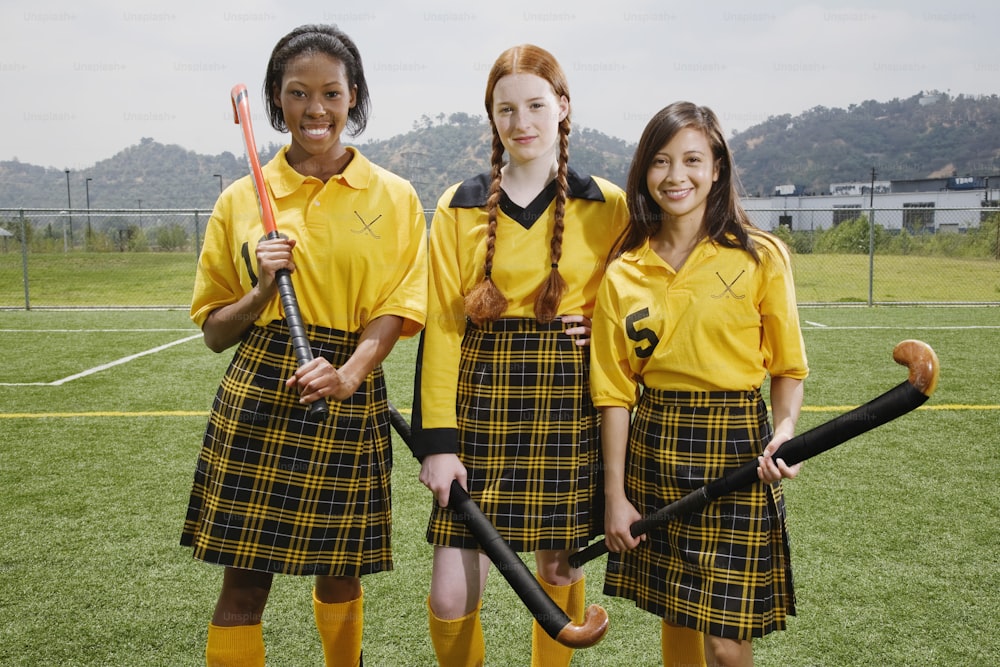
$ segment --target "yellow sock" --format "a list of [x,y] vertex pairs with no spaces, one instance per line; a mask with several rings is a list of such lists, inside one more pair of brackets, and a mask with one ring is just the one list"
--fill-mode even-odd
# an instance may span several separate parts
[[437,617],[432,610],[428,599],[428,609],[430,636],[440,667],[482,667],[485,659],[485,648],[480,616],[481,601],[474,611],[463,617],[452,620],[444,620]]
[[325,664],[329,667],[335,666],[357,667],[361,664],[362,642],[364,620],[363,605],[364,594],[353,600],[341,603],[324,603],[318,600],[314,589],[313,596],[314,617],[324,651]]
[[[532,667],[568,667],[575,651],[561,644],[547,634],[537,621],[534,621],[532,631]],[[578,624],[583,622],[585,601],[585,578],[564,586],[553,585],[536,576],[542,588],[557,605],[564,610],[573,623]]]
[[664,621],[661,626],[661,642],[662,658],[664,667],[705,667],[706,663],[704,649],[704,637],[702,633],[689,628],[672,625]]
[[209,623],[206,651],[206,667],[264,667],[265,661],[265,650],[262,633],[262,625],[218,626]]

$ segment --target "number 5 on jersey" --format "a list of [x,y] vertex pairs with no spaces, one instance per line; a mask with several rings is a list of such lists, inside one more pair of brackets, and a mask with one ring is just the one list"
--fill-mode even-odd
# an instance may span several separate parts
[[625,321],[627,333],[630,339],[638,343],[635,348],[635,353],[638,358],[647,358],[651,356],[656,346],[660,342],[658,337],[650,328],[637,328],[636,323],[650,316],[648,308],[644,308],[626,316]]

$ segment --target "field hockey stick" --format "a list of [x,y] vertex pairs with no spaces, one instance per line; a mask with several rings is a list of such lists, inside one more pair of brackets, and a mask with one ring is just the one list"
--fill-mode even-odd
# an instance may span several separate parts
[[[583,624],[575,625],[565,612],[546,593],[516,552],[509,546],[489,520],[456,479],[451,485],[448,508],[452,510],[455,516],[473,535],[494,566],[499,570],[545,632],[559,643],[571,648],[586,648],[594,645],[602,639],[607,630],[609,622],[607,612],[600,606],[595,604],[588,606]],[[408,447],[413,450],[410,426],[397,409],[390,404],[390,420],[393,427]]]
[[[789,465],[800,463],[909,412],[923,404],[932,394],[936,388],[939,370],[937,356],[931,347],[921,341],[906,340],[897,344],[892,353],[896,362],[909,368],[908,379],[887,392],[860,406],[783,443],[772,455],[773,460],[782,459]],[[703,508],[714,499],[750,485],[758,481],[757,473],[758,461],[754,459],[732,472],[714,480],[674,502],[633,523],[630,527],[631,536],[637,537],[672,519],[690,514]],[[572,555],[568,562],[574,567],[580,567],[585,563],[608,552],[606,542],[601,540]]]
[[[235,122],[241,127],[247,156],[257,197],[262,222],[267,239],[275,239],[280,237],[277,229],[270,198],[268,194],[257,152],[251,121],[247,87],[243,84],[236,84],[231,91],[231,96]],[[276,279],[281,302],[284,312],[294,353],[298,367],[302,367],[314,358],[302,319],[289,269],[281,269],[276,272]],[[321,397],[308,405],[308,416],[315,421],[322,421],[327,417],[329,410],[326,400]]]

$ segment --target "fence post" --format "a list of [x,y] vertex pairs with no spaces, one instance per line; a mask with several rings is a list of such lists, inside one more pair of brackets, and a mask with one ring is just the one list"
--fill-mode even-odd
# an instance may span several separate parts
[[874,219],[875,211],[872,207],[869,212],[869,274],[868,297],[868,303],[869,307],[873,306],[874,267],[875,239],[875,226]]
[[28,275],[28,254],[27,249],[28,241],[27,224],[23,209],[19,209],[19,214],[21,225],[22,270],[23,276],[25,307],[25,311],[30,310],[29,282]]
[[196,256],[200,254],[200,234],[199,227],[200,229],[199,218],[199,211],[196,210],[194,213],[194,221],[195,243],[194,248]]
[[870,199],[869,212],[869,275],[868,306],[873,307],[874,266],[875,236],[875,215],[874,204],[875,182],[877,172],[873,165],[871,175]]

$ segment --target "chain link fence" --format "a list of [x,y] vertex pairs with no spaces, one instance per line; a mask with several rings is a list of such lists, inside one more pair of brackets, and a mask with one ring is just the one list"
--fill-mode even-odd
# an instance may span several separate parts
[[[755,224],[780,236],[792,250],[798,298],[801,304],[975,304],[1000,305],[1000,209],[991,207],[950,209],[918,207],[886,208],[839,207],[819,209],[754,208],[748,201],[748,212]],[[188,308],[196,263],[210,211],[195,209],[0,209],[0,309],[70,308]]]
[[936,208],[932,205],[907,205],[897,208],[850,206],[810,209],[749,208],[748,213],[756,226],[772,231],[786,242],[792,252],[798,301],[803,304],[846,304],[857,303],[870,305],[951,304],[1000,305],[1000,210],[993,201],[976,208]]
[[27,238],[26,250],[32,254],[43,254],[57,252],[194,252],[198,249],[211,211],[193,209],[0,209],[0,226],[16,238],[17,244]]

